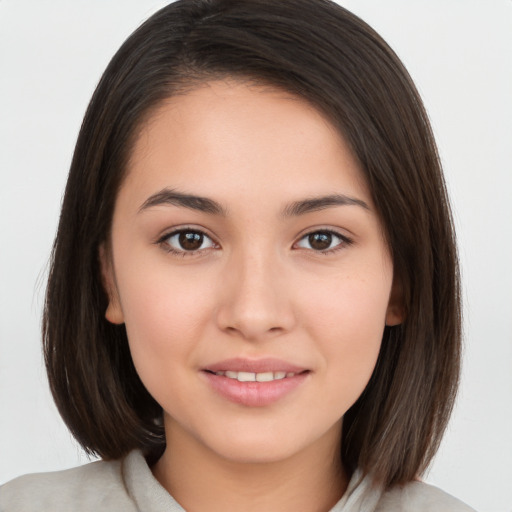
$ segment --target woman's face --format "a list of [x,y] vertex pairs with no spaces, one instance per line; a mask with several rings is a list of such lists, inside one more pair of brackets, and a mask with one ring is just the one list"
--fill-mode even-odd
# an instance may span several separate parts
[[125,323],[134,364],[145,387],[163,408],[167,439],[186,439],[201,450],[234,461],[272,461],[287,458],[319,443],[339,443],[343,415],[362,393],[374,369],[385,324],[400,322],[399,306],[394,299],[392,262],[372,200],[360,170],[348,146],[325,118],[305,101],[278,90],[232,81],[209,82],[186,94],[169,98],[145,123],[135,144],[126,177],[117,199],[113,221],[110,257],[103,252],[104,275],[111,298],[106,316],[113,323]]

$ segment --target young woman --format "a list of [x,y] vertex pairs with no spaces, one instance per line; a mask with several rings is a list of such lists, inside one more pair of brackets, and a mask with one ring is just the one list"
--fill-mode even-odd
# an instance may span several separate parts
[[372,29],[338,5],[326,0],[181,0],[159,11],[130,36],[108,66],[90,104],[75,148],[55,243],[44,317],[45,358],[52,392],[65,422],[85,450],[105,459],[70,471],[22,477],[0,488],[0,510],[280,511],[468,511],[470,507],[418,480],[436,451],[452,407],[459,374],[460,342],[460,306],[456,250],[449,207],[434,140],[418,93],[397,57]]

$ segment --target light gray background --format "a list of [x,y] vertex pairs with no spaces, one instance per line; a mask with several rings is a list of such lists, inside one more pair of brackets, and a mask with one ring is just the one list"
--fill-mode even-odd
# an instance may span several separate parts
[[[422,93],[436,133],[452,197],[459,237],[465,300],[465,366],[458,405],[443,444],[427,480],[449,491],[482,512],[512,512],[512,21],[512,0],[340,0],[341,4],[354,11],[380,32],[404,61]],[[47,260],[57,222],[62,191],[82,116],[99,76],[119,45],[140,22],[167,2],[155,0],[0,0],[0,483],[23,473],[65,468],[87,461],[64,427],[49,396],[41,359],[39,327]]]

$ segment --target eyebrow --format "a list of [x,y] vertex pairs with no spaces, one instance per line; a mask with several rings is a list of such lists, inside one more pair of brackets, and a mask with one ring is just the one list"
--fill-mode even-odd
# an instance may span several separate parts
[[[219,203],[211,199],[166,188],[150,196],[142,205],[139,209],[140,212],[156,206],[169,204],[215,215],[226,216],[228,211]],[[284,217],[293,217],[333,207],[342,206],[358,206],[370,211],[368,204],[362,200],[342,194],[333,194],[314,198],[310,198],[293,202],[286,206],[280,214]]]
[[218,203],[211,199],[190,194],[182,193],[172,189],[164,189],[150,196],[142,205],[139,209],[139,213],[152,207],[169,204],[182,207],[210,214],[217,215],[226,216],[226,210]]
[[335,194],[314,198],[306,199],[294,202],[284,208],[282,215],[286,217],[297,216],[337,206],[358,206],[370,211],[370,208],[367,203],[362,200],[341,194]]

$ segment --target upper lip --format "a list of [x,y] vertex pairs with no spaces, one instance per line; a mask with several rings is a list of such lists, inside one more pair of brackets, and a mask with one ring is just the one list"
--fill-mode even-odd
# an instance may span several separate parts
[[251,359],[243,358],[231,358],[208,365],[203,369],[211,372],[230,371],[238,371],[255,373],[272,372],[276,372],[280,371],[288,373],[300,373],[307,370],[307,369],[276,358]]

